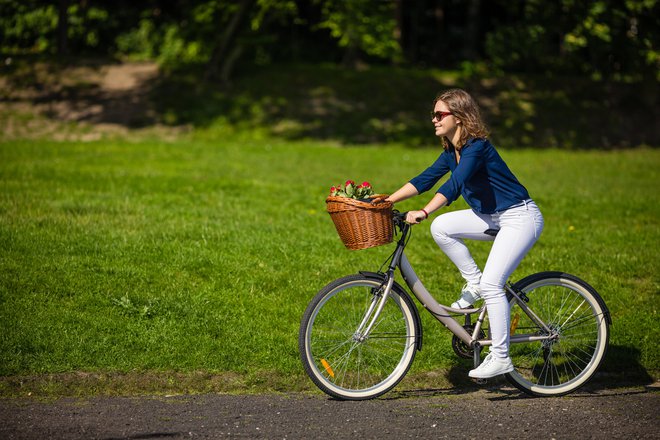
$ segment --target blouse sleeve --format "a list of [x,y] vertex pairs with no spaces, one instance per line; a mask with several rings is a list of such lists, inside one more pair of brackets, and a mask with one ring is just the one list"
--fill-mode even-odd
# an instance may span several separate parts
[[447,199],[449,204],[458,199],[464,187],[466,181],[470,179],[482,164],[483,153],[483,142],[475,142],[464,147],[461,153],[460,161],[452,173],[451,177],[439,188],[437,192],[443,194]]
[[427,191],[433,187],[450,169],[450,168],[446,160],[446,154],[442,153],[435,162],[420,174],[409,181],[417,190],[419,194]]

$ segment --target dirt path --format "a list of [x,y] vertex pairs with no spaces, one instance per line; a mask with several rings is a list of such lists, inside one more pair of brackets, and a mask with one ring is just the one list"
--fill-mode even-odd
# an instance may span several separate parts
[[160,124],[149,97],[154,83],[160,74],[156,63],[145,63],[112,64],[92,63],[69,66],[60,66],[43,63],[36,63],[24,66],[10,76],[0,75],[0,125],[2,129],[0,136],[5,139],[34,139],[49,138],[57,140],[92,141],[111,136],[138,137],[142,135],[170,139],[185,131],[185,127],[167,127]]
[[0,439],[149,439],[220,438],[230,437],[279,439],[322,438],[479,438],[555,439],[590,438],[660,438],[660,388],[654,386],[619,390],[585,391],[561,398],[529,398],[510,388],[483,390],[457,394],[455,389],[394,393],[376,401],[344,402],[331,400],[320,394],[252,395],[215,395],[136,397],[101,397],[82,399],[64,399],[46,403],[23,400],[0,400]]

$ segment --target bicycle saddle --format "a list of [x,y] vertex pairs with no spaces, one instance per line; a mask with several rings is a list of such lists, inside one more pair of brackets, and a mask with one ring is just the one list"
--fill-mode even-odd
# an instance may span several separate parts
[[495,237],[498,234],[499,230],[500,229],[488,229],[484,231],[485,234],[491,236]]

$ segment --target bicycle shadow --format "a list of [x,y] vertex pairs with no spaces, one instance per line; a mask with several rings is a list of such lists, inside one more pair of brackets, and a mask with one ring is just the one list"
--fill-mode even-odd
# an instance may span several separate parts
[[[586,398],[619,395],[627,395],[640,394],[660,390],[660,383],[644,367],[641,363],[641,351],[635,347],[615,345],[610,345],[605,359],[596,374],[587,384],[570,394],[570,397]],[[514,387],[502,376],[490,379],[484,384],[478,384],[468,377],[468,372],[472,368],[468,361],[451,367],[446,374],[445,378],[451,386],[436,388],[423,387],[415,389],[413,381],[411,389],[395,391],[383,399],[390,400],[405,398],[462,395],[483,392],[487,394],[486,398],[493,401],[532,399],[543,398],[528,395]]]

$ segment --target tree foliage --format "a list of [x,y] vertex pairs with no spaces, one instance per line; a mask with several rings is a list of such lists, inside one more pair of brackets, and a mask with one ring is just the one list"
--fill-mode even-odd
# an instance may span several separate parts
[[401,0],[153,0],[138,2],[123,0],[0,0],[0,50],[5,54],[51,54],[67,52],[72,55],[96,55],[158,60],[163,65],[176,67],[190,63],[206,64],[211,70],[229,75],[237,62],[255,66],[280,62],[334,62],[354,66],[360,63],[403,64],[452,68],[480,61],[503,71],[548,72],[588,75],[596,79],[633,80],[643,78],[659,79],[660,63],[660,13],[657,0],[600,0],[588,2],[573,0],[544,1],[540,0],[417,0],[413,2]]
[[328,29],[332,37],[336,39],[338,45],[346,50],[344,57],[344,64],[350,66],[354,65],[361,51],[368,55],[392,61],[399,61],[401,57],[401,48],[396,40],[397,24],[395,18],[396,6],[395,2],[376,2],[369,0],[357,0],[345,2],[332,2],[316,0],[321,7],[322,21],[316,25],[321,29]]
[[551,70],[591,75],[597,78],[608,78],[623,79],[645,73],[656,74],[660,65],[658,43],[660,25],[657,0],[633,1],[607,0],[587,2],[568,0],[549,2],[539,0],[515,1],[499,0],[499,6],[507,12],[495,20],[495,29],[486,36],[485,53],[488,59],[501,68],[534,72]]

